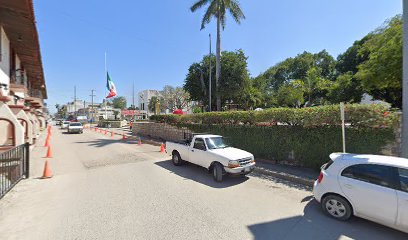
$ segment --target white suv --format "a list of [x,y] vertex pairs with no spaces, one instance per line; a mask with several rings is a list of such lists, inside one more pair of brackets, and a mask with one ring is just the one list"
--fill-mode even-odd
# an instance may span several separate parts
[[340,220],[347,220],[353,215],[367,219],[408,233],[408,159],[395,157],[372,155],[361,155],[334,153],[330,155],[331,160],[322,167],[320,174],[314,185],[313,193],[316,200],[321,203],[323,211],[330,216]]

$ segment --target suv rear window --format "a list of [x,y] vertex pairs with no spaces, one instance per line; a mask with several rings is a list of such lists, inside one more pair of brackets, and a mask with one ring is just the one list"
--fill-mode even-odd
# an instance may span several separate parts
[[332,160],[330,160],[330,161],[326,163],[321,166],[321,170],[326,170],[332,165],[334,161]]

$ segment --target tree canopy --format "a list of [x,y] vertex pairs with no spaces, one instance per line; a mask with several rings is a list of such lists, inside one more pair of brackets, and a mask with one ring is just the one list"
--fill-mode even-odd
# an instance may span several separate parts
[[[222,70],[222,80],[220,84],[219,90],[221,94],[221,101],[224,105],[226,101],[239,104],[248,108],[256,104],[260,103],[260,99],[261,95],[257,88],[252,87],[252,82],[250,78],[247,66],[247,57],[241,49],[233,52],[225,51],[222,54],[221,60]],[[190,99],[194,101],[199,101],[208,107],[209,99],[209,70],[210,56],[206,54],[200,62],[194,63],[190,66],[183,86],[184,90],[190,94]],[[212,81],[212,106],[216,106],[215,91],[215,81]],[[211,59],[215,60],[215,57],[211,55]],[[212,74],[214,74],[214,67],[212,70]]]
[[127,101],[125,97],[121,96],[117,97],[116,97],[112,99],[112,103],[114,108],[117,108],[122,110],[126,108],[127,104]]
[[401,16],[398,15],[390,20],[383,26],[379,28],[370,35],[372,35],[363,45],[359,52],[360,56],[369,53],[369,56],[367,60],[358,65],[358,70],[356,77],[360,80],[363,87],[366,91],[376,99],[387,101],[395,107],[402,108],[402,40],[402,21]]
[[[247,57],[241,49],[233,52],[225,51],[221,55],[222,77],[219,88],[222,103],[231,102],[238,104],[241,109],[252,109],[258,107],[299,107],[334,104],[341,102],[352,103],[359,103],[366,92],[376,100],[386,101],[394,107],[402,108],[402,17],[398,15],[384,23],[384,25],[353,43],[346,51],[335,58],[325,50],[315,53],[305,51],[294,57],[290,57],[276,64],[254,78],[250,78],[247,66]],[[215,60],[214,56],[205,55],[200,62],[193,63],[189,68],[183,88],[190,94],[192,100],[201,102],[204,106],[208,106],[209,90],[209,62]],[[214,110],[215,103],[215,84],[213,80],[212,85],[212,104]],[[212,72],[214,77],[214,68]]]

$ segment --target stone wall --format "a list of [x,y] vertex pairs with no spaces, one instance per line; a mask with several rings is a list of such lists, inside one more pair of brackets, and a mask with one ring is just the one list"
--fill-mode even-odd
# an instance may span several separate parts
[[185,128],[180,129],[174,126],[168,125],[169,124],[150,122],[135,122],[137,123],[133,123],[133,125],[132,130],[134,135],[149,137],[166,141],[177,141],[185,139],[185,135],[189,133],[191,133],[191,131]]

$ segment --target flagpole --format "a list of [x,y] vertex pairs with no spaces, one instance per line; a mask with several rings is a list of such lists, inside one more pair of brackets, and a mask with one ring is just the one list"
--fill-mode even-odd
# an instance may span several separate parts
[[[104,74],[107,79],[107,54],[105,50],[105,70]],[[108,120],[107,113],[107,99],[106,99],[105,100],[105,119]],[[105,98],[106,98],[106,88],[105,86]],[[104,80],[107,81],[107,80],[108,79]]]

